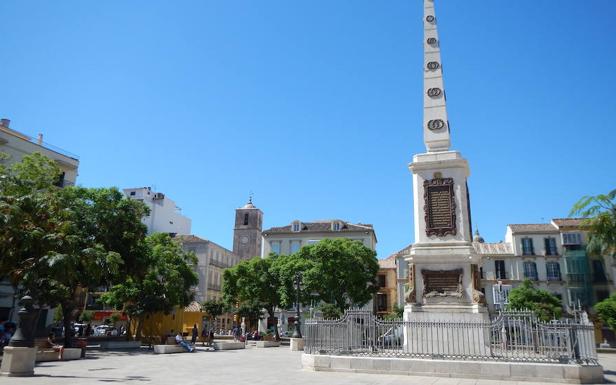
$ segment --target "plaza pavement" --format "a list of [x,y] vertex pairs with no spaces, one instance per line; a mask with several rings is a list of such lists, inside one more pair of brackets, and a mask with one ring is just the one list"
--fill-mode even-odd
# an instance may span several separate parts
[[[210,351],[198,346],[198,351],[194,353],[156,355],[146,350],[134,352],[116,352],[88,351],[88,359],[73,361],[40,363],[35,369],[36,376],[28,378],[14,378],[0,377],[0,384],[75,385],[103,384],[192,385],[218,384],[223,385],[258,385],[262,384],[283,385],[451,385],[512,385],[516,384],[535,385],[540,383],[410,376],[302,371],[300,360],[301,352],[292,352],[286,346],[281,348],[251,349],[228,351]],[[603,366],[608,380],[616,384],[616,354],[600,354],[600,360]]]

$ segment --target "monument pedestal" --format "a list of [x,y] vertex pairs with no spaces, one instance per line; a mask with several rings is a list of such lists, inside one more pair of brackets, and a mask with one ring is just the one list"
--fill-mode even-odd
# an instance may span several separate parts
[[13,377],[32,376],[34,375],[34,370],[36,355],[36,348],[5,346],[2,361],[0,368],[0,375]]

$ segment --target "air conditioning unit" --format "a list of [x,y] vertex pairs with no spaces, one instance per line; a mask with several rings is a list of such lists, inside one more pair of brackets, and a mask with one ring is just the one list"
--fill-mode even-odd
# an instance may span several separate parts
[[163,200],[165,196],[163,193],[156,193],[154,194],[152,199],[155,200]]

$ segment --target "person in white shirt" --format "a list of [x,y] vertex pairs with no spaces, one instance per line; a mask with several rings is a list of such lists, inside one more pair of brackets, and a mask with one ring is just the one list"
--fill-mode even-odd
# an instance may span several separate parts
[[194,351],[194,347],[190,346],[186,341],[185,342],[181,334],[178,332],[179,333],[175,336],[175,340],[177,344],[181,346],[189,352],[193,352]]

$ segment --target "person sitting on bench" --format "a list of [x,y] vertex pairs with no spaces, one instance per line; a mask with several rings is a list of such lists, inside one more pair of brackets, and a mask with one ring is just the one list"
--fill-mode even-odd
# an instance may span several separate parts
[[59,360],[62,360],[63,358],[64,346],[60,345],[54,343],[53,339],[54,337],[54,333],[49,333],[47,341],[47,348],[51,348],[59,353]]
[[175,340],[177,344],[181,346],[189,352],[193,352],[194,348],[191,346],[185,341],[184,340],[181,334],[178,332],[179,333],[175,336]]

